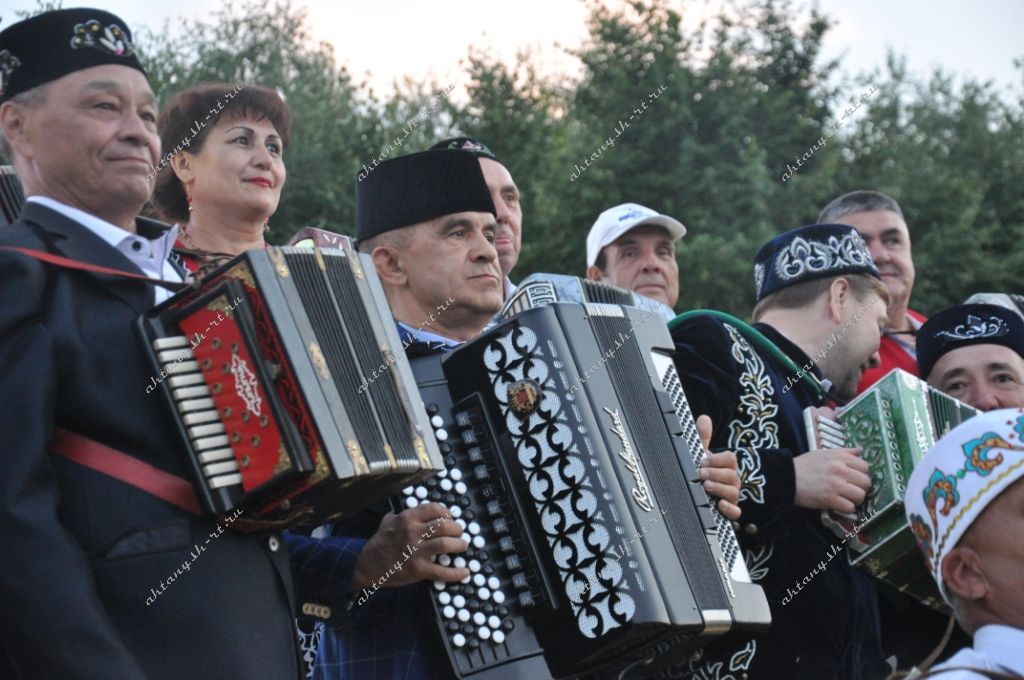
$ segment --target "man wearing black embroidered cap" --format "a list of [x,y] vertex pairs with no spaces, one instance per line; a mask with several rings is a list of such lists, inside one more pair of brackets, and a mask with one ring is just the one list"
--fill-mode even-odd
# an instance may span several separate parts
[[803,423],[804,408],[828,406],[832,396],[850,399],[865,368],[875,364],[889,296],[863,240],[851,226],[814,225],[787,231],[763,245],[755,257],[754,278],[758,303],[753,311],[754,327],[706,312],[673,327],[677,368],[694,415],[707,414],[715,425],[710,448],[735,450],[741,479],[741,528],[737,532],[751,576],[764,588],[771,607],[772,629],[765,634],[728,634],[692,659],[686,671],[695,677],[718,677],[716,667],[753,680],[783,678],[851,680],[882,677],[887,671],[880,644],[876,594],[873,580],[840,559],[824,563],[836,538],[821,524],[821,509],[851,512],[863,501],[870,485],[869,470],[856,449],[809,450]]
[[934,387],[981,410],[987,411],[1001,408],[1024,407],[1024,321],[1019,314],[1002,306],[987,304],[962,304],[937,312],[919,330],[917,343],[920,374]]
[[[29,198],[18,220],[0,231],[0,420],[0,546],[0,678],[298,678],[299,668],[291,620],[291,575],[285,550],[276,535],[243,535],[229,531],[201,550],[217,525],[200,514],[172,415],[143,391],[152,372],[132,328],[137,316],[170,293],[147,280],[183,281],[168,259],[175,234],[166,225],[136,217],[153,188],[146,170],[159,158],[155,99],[133,49],[130,31],[120,18],[94,8],[49,11],[0,31],[0,133]],[[192,550],[204,554],[194,568],[181,569]]]

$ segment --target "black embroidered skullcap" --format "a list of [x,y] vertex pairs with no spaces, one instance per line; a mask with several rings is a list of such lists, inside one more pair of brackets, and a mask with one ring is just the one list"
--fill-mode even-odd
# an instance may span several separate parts
[[16,95],[80,70],[110,64],[127,66],[138,70],[145,75],[145,71],[136,57],[130,31],[120,18],[108,12],[89,8],[75,8],[49,11],[13,24],[0,33],[0,104]]
[[862,238],[852,226],[837,224],[816,224],[797,228],[786,232],[772,239],[761,247],[755,257],[755,290],[758,301],[782,288],[812,280],[850,274],[868,274],[880,279],[880,275]]
[[989,304],[961,304],[943,310],[931,316],[918,331],[916,339],[916,348],[919,373],[924,379],[930,374],[935,364],[944,354],[961,347],[977,344],[992,344],[1006,346],[1024,357],[1024,321],[1019,314],[1002,306]]
[[457,137],[443,140],[430,147],[430,150],[455,149],[467,151],[475,156],[479,158],[487,158],[502,163],[488,147],[477,140],[469,137]]
[[485,212],[496,215],[495,207],[477,158],[470,153],[444,150],[429,150],[392,159],[379,164],[364,178],[356,183],[356,241],[362,241],[392,230],[421,223],[445,215],[463,212]]

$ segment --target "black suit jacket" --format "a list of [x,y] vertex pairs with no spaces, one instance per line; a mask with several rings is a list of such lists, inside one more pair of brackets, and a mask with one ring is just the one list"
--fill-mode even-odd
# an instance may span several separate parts
[[[0,678],[298,678],[299,667],[292,621],[291,577],[286,548],[277,535],[224,532],[211,540],[216,523],[188,513],[134,487],[47,451],[55,426],[70,430],[136,457],[157,468],[190,479],[172,417],[157,395],[145,393],[152,373],[132,324],[154,301],[150,284],[45,265],[18,252],[0,251]],[[129,259],[80,225],[43,206],[29,202],[16,223],[0,229],[0,244],[45,250],[78,260],[137,273]],[[206,546],[186,571],[181,569],[196,544]],[[139,218],[140,234],[161,224]]]

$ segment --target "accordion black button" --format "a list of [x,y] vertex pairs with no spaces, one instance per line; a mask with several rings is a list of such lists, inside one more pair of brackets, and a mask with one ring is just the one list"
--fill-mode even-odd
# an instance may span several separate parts
[[481,549],[477,554],[477,558],[484,564],[483,570],[485,574],[490,575],[493,571],[493,567],[487,563],[489,559],[489,553],[485,550]]
[[455,633],[459,631],[459,626],[457,622],[449,620],[445,624],[446,630],[450,633]]
[[467,645],[471,649],[475,649],[479,648],[480,644],[476,637],[469,638]]
[[466,520],[467,522],[471,521],[475,519],[475,512],[471,510],[465,510],[462,514],[462,518]]
[[478,465],[474,467],[474,477],[478,480],[482,481],[489,478],[489,473],[487,469],[486,465]]
[[492,516],[498,515],[502,514],[500,502],[496,500],[490,500],[486,505],[487,512]]
[[482,450],[478,447],[475,446],[467,450],[468,457],[471,462],[483,462],[483,457]]
[[492,565],[485,563],[482,568],[482,572],[486,575],[489,576],[494,573],[494,569]]
[[532,607],[534,604],[534,600],[532,596],[529,592],[521,592],[518,596],[518,601],[521,606],[525,608],[528,607]]
[[443,458],[446,468],[450,469],[455,467],[457,463],[456,458],[452,455],[447,455]]
[[451,453],[452,450],[451,445],[446,442],[439,442],[438,447],[442,454],[446,454]]
[[[507,633],[513,630],[515,626],[513,621],[507,618],[502,622],[501,629]],[[506,613],[502,616],[508,616],[507,610],[506,608]]]
[[[517,589],[524,589],[528,588],[528,585],[525,574],[520,572],[513,575],[512,578],[512,585]],[[518,559],[512,556],[507,559],[507,561],[515,559],[518,568]]]
[[444,493],[443,499],[445,503],[449,505],[453,504],[456,500],[454,494],[450,493]]
[[439,406],[435,403],[431,403],[426,406],[427,413],[430,415],[435,415],[439,410]]
[[476,444],[478,440],[474,431],[472,430],[462,430],[461,435],[462,441],[467,445],[471,445]]
[[[502,618],[507,618],[510,613],[508,608],[504,606],[499,606],[497,609],[498,616]],[[506,631],[510,629],[504,627],[504,625],[502,626]]]
[[466,428],[471,425],[471,420],[469,412],[465,411],[462,411],[455,414],[455,420],[459,427]]
[[428,499],[433,502],[439,502],[442,497],[442,493],[436,489],[432,489],[428,494]]
[[438,486],[438,481],[437,477],[429,477],[423,481],[424,485],[429,488],[432,488]]
[[514,551],[514,545],[512,540],[510,536],[504,536],[499,539],[499,546],[502,551],[506,552],[510,552]]
[[483,604],[482,610],[489,615],[494,613],[495,607],[490,603],[488,602]]
[[459,505],[463,508],[467,508],[472,504],[468,496],[462,495],[458,500]]
[[507,523],[504,519],[500,518],[496,518],[493,522],[493,528],[496,533],[508,533],[508,528]]

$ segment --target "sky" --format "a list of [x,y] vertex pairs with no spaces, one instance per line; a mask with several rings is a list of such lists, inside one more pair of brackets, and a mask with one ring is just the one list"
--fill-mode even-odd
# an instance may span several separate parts
[[[346,65],[357,81],[366,76],[379,94],[389,93],[394,83],[408,77],[417,82],[433,78],[443,85],[464,83],[460,62],[472,46],[511,61],[518,50],[528,50],[544,74],[577,74],[578,64],[565,50],[579,45],[586,36],[584,0],[520,0],[515,3],[482,2],[478,0],[440,0],[428,3],[417,0],[293,0],[295,5],[307,7],[314,37],[332,43],[338,63]],[[1022,92],[1021,76],[1013,68],[1014,59],[1024,59],[1024,43],[1019,34],[1024,22],[1024,0],[819,0],[815,5],[836,22],[824,40],[824,58],[842,57],[841,68],[850,75],[883,68],[888,48],[905,56],[911,73],[924,74],[939,66],[957,75],[993,81],[1000,87]],[[199,18],[209,13],[209,0],[179,0],[157,3],[140,3],[136,0],[91,0],[87,3],[121,15],[133,28],[142,25],[157,30],[165,19]],[[716,0],[672,0],[672,6],[683,12],[685,24],[695,25],[702,16],[713,16],[723,4]],[[0,0],[0,29],[14,20],[14,11],[34,8],[36,0]]]

